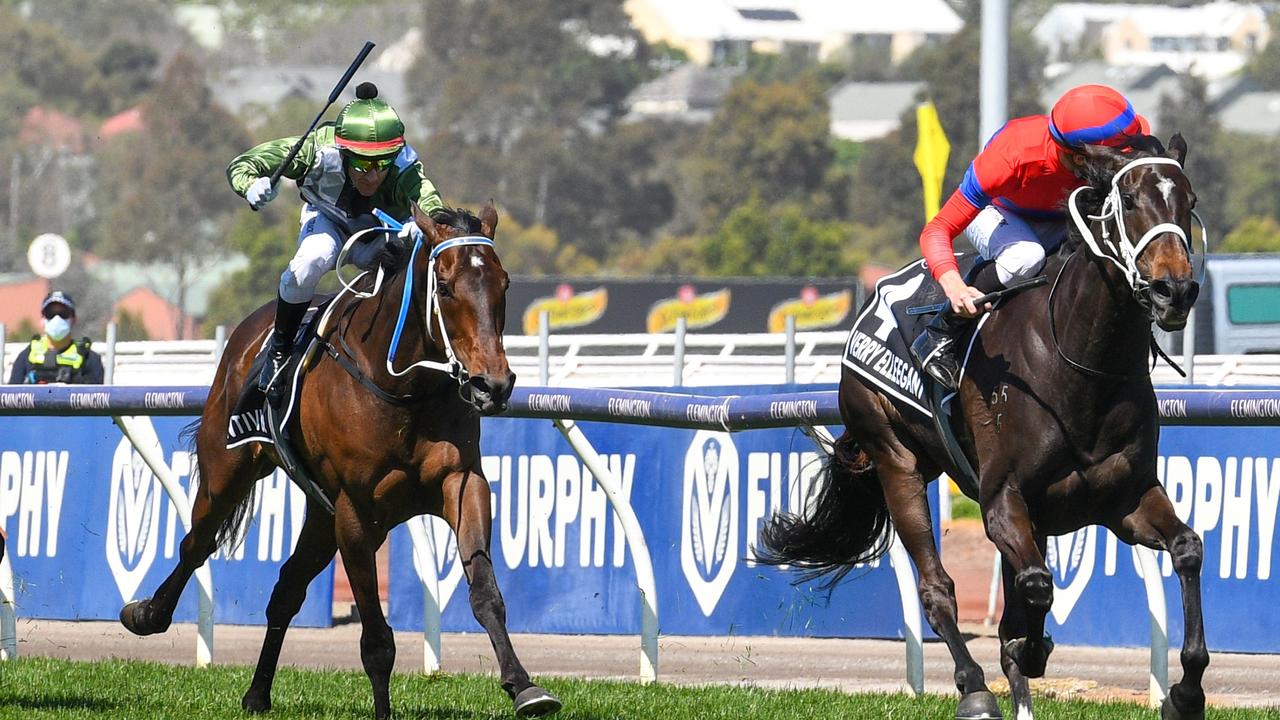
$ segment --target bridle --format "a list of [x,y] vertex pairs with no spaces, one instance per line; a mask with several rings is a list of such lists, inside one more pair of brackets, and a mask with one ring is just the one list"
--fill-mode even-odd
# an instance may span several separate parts
[[[1144,157],[1130,161],[1117,171],[1111,181],[1111,188],[1097,215],[1086,215],[1079,209],[1078,196],[1089,187],[1083,186],[1075,189],[1068,198],[1067,205],[1071,219],[1091,254],[1116,266],[1129,285],[1135,299],[1153,322],[1150,283],[1142,277],[1137,265],[1142,254],[1158,236],[1168,233],[1178,238],[1190,262],[1193,254],[1190,240],[1181,226],[1172,222],[1159,223],[1146,230],[1136,243],[1129,238],[1124,221],[1124,206],[1119,180],[1129,171],[1147,165],[1172,165],[1182,170],[1181,162],[1165,157]],[[1130,380],[1149,375],[1154,366],[1154,356],[1159,355],[1181,374],[1186,375],[1164,352],[1152,336],[1151,343],[1153,363],[1146,373],[1124,374],[1107,372],[1090,368],[1068,357],[1062,349],[1058,336],[1054,307],[1054,297],[1066,268],[1065,263],[1051,286],[1048,301],[1049,326],[1055,349],[1062,360],[1075,369],[1091,376],[1120,380]],[[1207,226],[1194,210],[1190,212],[1201,229],[1202,250],[1207,254]],[[1089,221],[1098,221],[1101,227],[1101,242],[1094,237]],[[1116,237],[1112,237],[1110,225],[1115,225]],[[1205,269],[1202,264],[1200,282],[1203,283]],[[1067,258],[1068,263],[1076,254]]]
[[[466,235],[445,240],[431,249],[427,266],[427,334],[432,340],[436,340],[433,326],[437,326],[445,357],[443,362],[425,359],[417,361],[399,371],[394,366],[400,340],[409,312],[412,296],[416,258],[423,245],[420,235],[415,242],[407,264],[398,317],[386,358],[386,371],[394,377],[401,377],[418,368],[446,373],[460,385],[464,386],[470,377],[468,370],[458,358],[453,348],[437,294],[439,282],[436,270],[437,259],[446,251],[464,246],[483,246],[495,248],[494,240],[480,235]],[[367,232],[399,232],[404,225],[381,213],[376,213],[388,226],[369,228],[355,233],[348,239],[338,257],[337,264],[340,270],[350,248]],[[338,272],[338,279],[345,289],[360,299],[372,297],[380,292],[385,270],[379,265],[372,290],[358,291],[352,285],[360,276],[347,283]]]

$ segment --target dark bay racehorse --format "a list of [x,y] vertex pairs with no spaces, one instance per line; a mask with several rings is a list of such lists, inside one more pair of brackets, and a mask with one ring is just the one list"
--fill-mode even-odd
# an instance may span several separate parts
[[[1177,517],[1156,474],[1158,413],[1148,369],[1154,323],[1167,330],[1181,330],[1198,292],[1188,251],[1194,194],[1180,167],[1188,148],[1180,135],[1173,136],[1167,153],[1155,138],[1140,138],[1128,154],[1105,148],[1089,149],[1079,173],[1087,186],[1074,196],[1080,220],[1066,245],[1045,267],[1051,283],[1012,297],[990,316],[974,345],[953,407],[959,407],[958,438],[978,476],[978,498],[987,534],[1002,554],[1005,607],[999,626],[1002,667],[1009,680],[1019,720],[1032,717],[1028,679],[1042,676],[1053,644],[1044,634],[1044,621],[1052,602],[1053,580],[1045,562],[1046,537],[1071,532],[1088,525],[1103,525],[1125,542],[1169,551],[1181,583],[1185,625],[1182,680],[1173,686],[1162,708],[1162,718],[1203,718],[1202,676],[1209,660],[1203,633],[1199,576],[1202,559],[1202,540]],[[1001,713],[957,627],[954,584],[942,566],[933,538],[925,484],[943,471],[961,477],[928,417],[900,414],[890,400],[845,368],[838,397],[845,431],[836,442],[825,482],[808,515],[777,515],[764,530],[758,554],[764,562],[793,564],[811,577],[828,574],[835,583],[856,563],[880,556],[887,548],[890,521],[919,570],[919,592],[928,621],[951,651],[960,698],[956,718],[999,718]]]
[[[255,676],[241,704],[252,713],[271,709],[271,688],[285,632],[304,601],[307,584],[341,551],[362,622],[361,657],[373,689],[375,716],[381,720],[392,714],[388,688],[396,647],[380,605],[374,555],[394,526],[425,512],[444,518],[456,533],[458,552],[468,578],[473,614],[490,636],[500,666],[502,686],[513,700],[517,716],[536,716],[559,710],[559,700],[531,682],[512,647],[506,627],[505,609],[489,554],[491,522],[490,490],[480,466],[480,416],[503,411],[514,382],[502,341],[508,278],[491,243],[499,217],[491,205],[477,217],[461,210],[415,219],[425,234],[423,250],[410,258],[415,287],[397,357],[433,361],[437,370],[457,361],[452,374],[419,368],[402,375],[390,373],[386,361],[408,272],[395,273],[377,297],[356,301],[348,293],[340,296],[326,337],[339,347],[349,347],[351,362],[380,389],[401,399],[397,405],[379,397],[331,357],[323,355],[306,379],[291,437],[306,469],[333,502],[335,515],[310,500],[295,552],[283,566],[266,611],[268,625]],[[166,631],[187,579],[225,539],[236,537],[252,506],[252,490],[257,480],[273,471],[278,461],[273,446],[255,442],[227,450],[228,419],[249,377],[250,364],[270,329],[274,311],[269,304],[255,312],[233,332],[215,377],[196,436],[200,483],[192,514],[192,529],[181,543],[179,564],[151,598],[125,605],[120,621],[139,636]],[[367,290],[373,273],[361,280]],[[398,374],[411,361],[400,360]]]

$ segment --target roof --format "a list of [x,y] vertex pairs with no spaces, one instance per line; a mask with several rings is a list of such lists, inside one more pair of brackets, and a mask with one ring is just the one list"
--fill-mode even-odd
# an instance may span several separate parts
[[1132,21],[1148,37],[1218,37],[1232,34],[1237,25],[1252,15],[1263,16],[1263,10],[1259,5],[1227,2],[1213,2],[1186,7],[1145,4],[1060,3],[1053,6],[1033,28],[1032,35],[1053,53],[1061,43],[1074,43],[1092,25],[1106,25],[1127,19]]
[[728,93],[737,77],[744,71],[738,67],[706,67],[687,63],[637,87],[628,96],[625,103],[633,116],[664,116],[703,121],[709,119]]
[[144,125],[140,106],[135,106],[110,117],[103,121],[98,130],[98,139],[107,139],[122,134],[142,130]]
[[902,114],[915,105],[928,85],[922,81],[905,82],[845,82],[828,92],[830,107],[832,135],[857,142],[883,137],[899,127]]
[[661,14],[675,33],[685,38],[750,40],[765,39],[820,42],[833,34],[892,34],[902,32],[914,32],[932,34],[953,34],[962,27],[963,21],[944,0],[896,0],[890,3],[879,0],[844,0],[840,2],[829,0],[645,0],[648,5]]
[[1218,116],[1222,129],[1227,131],[1275,137],[1280,136],[1280,92],[1270,91],[1253,91],[1238,94],[1224,101],[1218,108]]
[[77,120],[56,110],[37,105],[29,109],[23,118],[18,137],[22,143],[30,145],[43,145],[54,149],[78,154],[85,150],[83,125]]
[[[287,98],[295,96],[317,101],[317,108],[327,99],[337,79],[341,77],[346,68],[338,66],[302,65],[279,65],[270,67],[249,66],[230,69],[210,81],[210,85],[215,99],[234,113],[240,114],[250,106],[274,107]],[[407,88],[403,73],[364,66],[348,84],[336,105],[340,106],[355,98],[355,87],[362,81],[374,82],[379,87],[379,95],[394,106],[408,105]]]

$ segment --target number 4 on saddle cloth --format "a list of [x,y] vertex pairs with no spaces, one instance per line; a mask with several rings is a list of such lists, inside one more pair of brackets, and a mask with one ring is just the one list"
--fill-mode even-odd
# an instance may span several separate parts
[[[877,281],[874,292],[857,317],[846,345],[843,364],[856,373],[863,382],[889,399],[903,415],[917,414],[932,418],[956,466],[966,477],[953,478],[967,494],[977,497],[976,474],[956,441],[948,404],[951,397],[919,365],[910,350],[913,341],[923,331],[939,308],[946,307],[947,298],[938,283],[934,282],[925,260],[920,259]],[[961,362],[961,376],[974,340],[990,314],[985,314],[956,338]],[[980,266],[980,256],[974,253],[956,255],[960,272],[969,279]],[[1017,286],[1006,292],[1018,291],[1044,281],[1038,277],[1035,282]]]

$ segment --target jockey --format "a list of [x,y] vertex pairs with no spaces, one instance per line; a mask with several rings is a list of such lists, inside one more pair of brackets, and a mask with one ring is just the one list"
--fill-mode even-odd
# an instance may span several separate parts
[[[377,96],[377,88],[371,83],[361,83],[356,89],[357,99],[345,105],[334,123],[324,123],[309,136],[294,159],[285,168],[281,176],[296,180],[304,203],[300,218],[301,226],[296,253],[280,277],[269,359],[257,381],[264,393],[290,357],[301,320],[322,276],[335,268],[339,250],[354,231],[380,224],[370,213],[377,207],[398,218],[410,217],[414,203],[426,215],[445,208],[438,192],[426,175],[415,151],[404,140],[404,127],[396,112]],[[226,171],[232,189],[247,200],[251,208],[257,211],[278,194],[269,177],[279,169],[298,137],[267,141],[234,158]],[[380,235],[372,242],[355,245],[349,254],[353,263],[364,268],[374,264],[385,247],[385,236]],[[415,222],[407,222],[400,238],[414,240],[422,234]],[[283,383],[271,393],[283,395]]]
[[[1072,169],[1081,165],[1078,149],[1085,145],[1124,146],[1133,137],[1149,133],[1149,124],[1118,91],[1103,85],[1082,85],[1067,91],[1054,105],[1049,114],[1013,119],[1000,128],[969,166],[958,189],[923,230],[918,241],[930,271],[947,296],[952,308],[939,314],[913,344],[912,351],[925,370],[946,389],[955,390],[959,366],[954,347],[956,334],[991,304],[977,307],[973,300],[1039,274],[1047,256],[1066,238],[1067,228],[1062,208],[1070,192],[1082,183]],[[953,251],[953,239],[963,232],[986,263],[970,281],[960,275]]]

